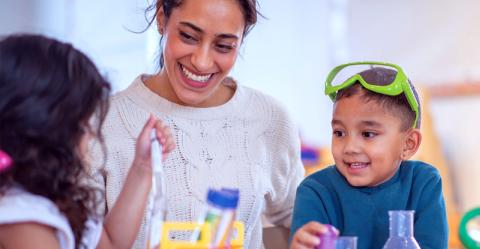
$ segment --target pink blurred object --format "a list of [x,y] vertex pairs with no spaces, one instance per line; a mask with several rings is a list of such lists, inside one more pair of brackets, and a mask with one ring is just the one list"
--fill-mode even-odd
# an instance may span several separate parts
[[9,168],[12,164],[12,160],[10,156],[6,153],[4,151],[0,150],[0,172],[1,172]]

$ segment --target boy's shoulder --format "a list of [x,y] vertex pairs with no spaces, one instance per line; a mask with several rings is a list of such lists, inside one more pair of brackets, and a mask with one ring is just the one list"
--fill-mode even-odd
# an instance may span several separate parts
[[335,167],[336,166],[330,166],[311,174],[304,179],[301,184],[302,186],[317,187],[322,186],[326,188],[331,188],[339,184],[345,180],[342,177],[338,172]]
[[405,174],[410,174],[415,178],[424,178],[428,179],[432,178],[436,178],[440,179],[441,178],[440,173],[437,168],[436,168],[432,165],[422,161],[411,160],[407,160],[402,163],[402,172],[403,170],[405,176]]
[[437,186],[441,187],[441,176],[439,171],[433,166],[427,163],[420,161],[409,160],[403,162],[401,168],[401,178],[403,183],[411,185],[415,189],[421,189],[427,186]]

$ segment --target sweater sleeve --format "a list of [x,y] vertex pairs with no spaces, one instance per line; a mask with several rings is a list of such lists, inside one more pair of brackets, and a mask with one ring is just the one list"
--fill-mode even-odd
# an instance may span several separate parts
[[267,194],[264,214],[264,218],[269,222],[275,225],[280,225],[286,227],[290,227],[293,207],[297,188],[304,176],[304,168],[301,161],[300,142],[299,132],[293,122],[287,114],[286,110],[277,104],[277,108],[273,113],[271,119],[271,128],[267,133],[266,138],[270,144],[269,150],[271,155],[271,174],[270,172],[271,186]]
[[415,211],[414,236],[422,249],[448,249],[448,227],[446,214],[445,203],[442,191],[442,184],[440,175],[436,169],[432,168],[433,172],[422,189],[421,194],[417,208]]
[[134,153],[132,151],[134,147],[134,140],[131,140],[129,135],[124,127],[118,112],[117,104],[112,98],[110,108],[104,121],[102,129],[103,142],[97,139],[92,140],[89,146],[89,150],[87,156],[88,171],[90,176],[89,184],[99,190],[98,193],[98,200],[100,204],[98,210],[100,214],[106,214],[116,200],[120,193],[131,163],[131,158]]
[[105,150],[101,144],[97,139],[94,139],[89,145],[88,153],[86,158],[87,164],[87,171],[89,175],[87,184],[88,184],[98,190],[97,193],[97,203],[100,203],[98,207],[98,212],[103,215],[107,212],[106,201],[106,195],[105,197],[106,189],[106,174],[105,167],[104,163],[106,159]]

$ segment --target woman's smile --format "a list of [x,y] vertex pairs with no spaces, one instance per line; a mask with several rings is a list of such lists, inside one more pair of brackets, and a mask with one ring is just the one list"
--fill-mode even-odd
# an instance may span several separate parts
[[214,73],[203,74],[199,74],[192,72],[192,70],[187,69],[187,67],[179,63],[179,66],[183,81],[189,86],[195,88],[202,88],[207,87],[209,82],[213,77]]

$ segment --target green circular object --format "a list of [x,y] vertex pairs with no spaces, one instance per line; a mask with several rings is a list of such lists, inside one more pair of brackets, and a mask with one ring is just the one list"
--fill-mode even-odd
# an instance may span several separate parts
[[[480,249],[480,208],[476,208],[467,212],[463,217],[460,223],[459,228],[459,236],[462,243],[467,249]],[[468,232],[470,227],[471,229],[474,225],[478,230]],[[478,220],[478,224],[474,223]]]

